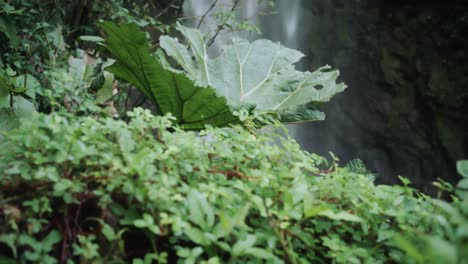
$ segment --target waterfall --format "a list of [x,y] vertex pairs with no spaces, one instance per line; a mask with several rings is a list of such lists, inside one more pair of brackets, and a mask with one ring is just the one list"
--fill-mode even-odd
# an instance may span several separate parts
[[[298,34],[302,15],[301,10],[301,0],[277,1],[276,5],[274,8],[274,14],[258,15],[269,11],[266,1],[248,0],[241,0],[236,7],[237,17],[240,20],[248,20],[250,23],[258,25],[262,32],[262,35],[256,34],[247,34],[240,32],[235,32],[234,36],[242,37],[250,40],[254,40],[261,37],[277,41],[290,48],[296,49],[300,48]],[[187,25],[194,27],[198,26],[200,19],[212,6],[216,1],[216,5],[212,8],[209,14],[214,14],[220,12],[229,12],[234,4],[233,0],[185,0],[183,9]],[[213,35],[216,30],[217,22],[212,16],[206,16],[203,21],[200,27],[201,31],[209,37]],[[221,33],[217,38],[212,48],[217,51],[222,44],[234,35],[232,34],[226,35]]]
[[286,46],[293,49],[299,49],[298,36],[297,36],[299,25],[300,20],[301,4],[301,0],[294,0],[290,1],[282,1],[277,4],[277,10],[278,14],[274,18],[276,19],[268,19],[269,21],[264,21],[269,23],[276,22],[273,27],[268,27],[268,31],[265,33],[265,37],[270,38],[281,43]]

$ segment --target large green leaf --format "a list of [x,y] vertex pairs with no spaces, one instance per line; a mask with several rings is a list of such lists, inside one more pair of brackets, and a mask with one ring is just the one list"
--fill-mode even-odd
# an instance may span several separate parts
[[123,79],[134,85],[146,94],[158,107],[162,113],[171,113],[176,117],[179,124],[186,129],[202,129],[207,124],[217,126],[222,126],[237,121],[237,117],[233,115],[224,98],[217,95],[214,89],[200,85],[196,85],[182,73],[169,69],[165,69],[158,60],[152,54],[145,34],[141,32],[136,24],[121,24],[117,25],[109,22],[100,23],[107,36],[105,46],[112,54],[116,62],[107,69],[118,77]]
[[258,40],[251,43],[242,39],[234,39],[231,44],[227,45],[216,59],[210,59],[207,55],[205,43],[200,31],[179,25],[178,29],[187,40],[189,45],[190,49],[180,43],[176,38],[165,36],[160,37],[160,44],[167,54],[174,59],[189,77],[199,85],[208,85],[215,88],[219,94],[226,96],[230,105],[237,106],[245,104],[255,105],[258,111],[273,111],[279,113],[283,122],[297,122],[324,119],[324,114],[316,109],[319,104],[329,101],[332,96],[342,91],[347,87],[342,83],[335,83],[340,73],[336,70],[332,70],[330,66],[323,67],[314,72],[301,72],[296,70],[293,64],[299,61],[304,55],[300,52],[286,47],[268,40]]

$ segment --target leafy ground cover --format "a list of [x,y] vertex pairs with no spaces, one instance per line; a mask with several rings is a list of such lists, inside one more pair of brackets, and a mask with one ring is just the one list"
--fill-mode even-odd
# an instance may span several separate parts
[[[74,263],[246,263],[330,263],[466,263],[467,229],[466,193],[460,191],[451,204],[427,196],[409,187],[406,179],[403,186],[374,185],[372,176],[358,160],[341,167],[335,162],[329,164],[321,157],[302,151],[296,142],[284,136],[281,125],[272,119],[264,118],[260,121],[270,124],[270,129],[247,129],[239,125],[228,128],[209,127],[201,132],[185,131],[172,124],[175,118],[168,116],[154,116],[147,110],[137,109],[130,113],[131,119],[128,123],[110,118],[75,117],[69,114],[34,114],[33,118],[5,136],[0,148],[9,150],[0,154],[0,201],[1,205],[0,252],[3,263]],[[460,162],[460,170],[466,177],[466,163]]]

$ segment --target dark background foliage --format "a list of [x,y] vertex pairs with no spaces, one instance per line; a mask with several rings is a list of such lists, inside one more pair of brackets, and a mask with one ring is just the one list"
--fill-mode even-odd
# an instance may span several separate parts
[[[314,68],[327,63],[339,69],[349,89],[324,107],[327,117],[326,121],[301,125],[298,134],[299,141],[306,149],[325,155],[331,150],[345,160],[359,157],[374,171],[380,175],[379,181],[389,183],[397,182],[397,175],[409,176],[421,189],[429,190],[433,181],[439,177],[455,183],[459,178],[455,169],[455,161],[468,157],[468,131],[466,127],[468,104],[468,60],[466,31],[468,33],[468,3],[463,1],[339,1],[318,0],[314,1],[301,1],[301,31],[297,33],[299,48],[307,54],[309,62],[303,67]],[[275,38],[274,29],[265,28],[268,34]]]

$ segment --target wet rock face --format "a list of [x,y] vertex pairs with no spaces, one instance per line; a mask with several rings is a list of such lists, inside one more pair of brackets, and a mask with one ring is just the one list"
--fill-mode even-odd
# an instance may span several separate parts
[[340,1],[317,0],[303,1],[303,7],[307,9],[308,33],[307,49],[302,48],[308,55],[308,68],[313,69],[327,63],[341,70],[343,80],[349,85],[348,90],[324,107],[327,115],[327,121],[302,125],[298,138],[308,150],[325,154],[330,150],[345,160],[360,158],[373,170],[381,174],[380,181],[390,183],[397,182],[397,174],[410,178],[421,189],[429,190],[433,181],[440,178],[453,182],[459,180],[455,170],[455,161],[468,157],[468,114],[468,36],[468,3],[464,1],[453,1],[449,4],[441,1],[394,1],[352,0]]

